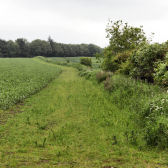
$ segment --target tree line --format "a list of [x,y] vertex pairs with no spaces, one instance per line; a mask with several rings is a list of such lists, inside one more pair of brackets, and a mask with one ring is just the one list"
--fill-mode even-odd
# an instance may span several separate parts
[[54,41],[50,36],[48,39],[48,41],[38,39],[31,41],[33,42],[28,42],[28,40],[23,38],[18,38],[18,39],[14,41],[10,40],[8,41],[0,39],[0,57],[32,57],[36,56],[55,57],[68,57],[87,56],[93,56],[97,53],[99,53],[103,50],[100,47],[93,44],[68,44],[58,43]]

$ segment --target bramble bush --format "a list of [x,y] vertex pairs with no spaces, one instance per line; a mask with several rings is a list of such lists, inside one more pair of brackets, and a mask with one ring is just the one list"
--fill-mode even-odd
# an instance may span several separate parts
[[164,45],[162,44],[154,43],[156,44],[147,44],[140,48],[135,52],[133,54],[131,58],[131,62],[132,66],[130,73],[130,74],[132,77],[141,79],[146,80],[149,82],[153,82],[154,80],[154,72],[155,64],[156,62],[164,60],[166,52],[166,49]]

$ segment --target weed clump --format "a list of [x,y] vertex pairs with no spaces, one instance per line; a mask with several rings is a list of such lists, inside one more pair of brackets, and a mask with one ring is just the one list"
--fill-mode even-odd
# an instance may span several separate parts
[[153,146],[158,146],[162,148],[164,148],[168,147],[168,96],[166,95],[159,95],[158,97],[148,102],[146,106],[142,112],[142,116],[144,129],[145,133],[145,139],[148,145]]

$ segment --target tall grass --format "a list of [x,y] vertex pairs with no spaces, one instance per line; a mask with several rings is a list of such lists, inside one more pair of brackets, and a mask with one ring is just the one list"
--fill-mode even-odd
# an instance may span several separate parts
[[134,140],[134,144],[140,147],[151,146],[156,146],[160,148],[168,148],[168,96],[166,90],[156,85],[153,85],[143,81],[133,79],[127,76],[119,75],[116,74],[114,75],[107,72],[99,72],[93,69],[91,70],[87,70],[83,69],[80,73],[81,76],[85,76],[88,79],[92,79],[94,82],[96,78],[99,83],[103,81],[105,90],[109,92],[110,96],[112,99],[113,104],[115,104],[118,108],[127,112],[126,116],[129,116],[128,123],[128,127],[130,123],[134,123],[135,128],[129,127],[126,132],[124,133],[128,140],[131,136],[130,143],[132,143],[132,137]]
[[165,90],[156,85],[152,85],[139,80],[135,80],[125,76],[119,75],[114,75],[109,79],[104,82],[105,89],[109,91],[113,98],[113,103],[117,105],[117,107],[123,110],[125,109],[129,110],[130,116],[130,121],[132,120],[137,125],[134,129],[134,134],[137,139],[141,137],[140,143],[136,145],[141,145],[142,140],[147,146],[157,146],[161,148],[168,148],[168,123],[167,125],[168,117],[168,98],[167,94]]

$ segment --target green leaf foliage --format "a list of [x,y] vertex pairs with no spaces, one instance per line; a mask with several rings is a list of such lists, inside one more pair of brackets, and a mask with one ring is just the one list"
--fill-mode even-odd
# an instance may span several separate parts
[[147,44],[140,48],[136,51],[134,53],[131,58],[132,68],[130,73],[132,77],[148,80],[149,82],[153,82],[154,80],[154,73],[155,63],[159,61],[164,60],[166,52],[166,50],[165,46],[161,44],[156,43],[154,44]]
[[154,79],[155,83],[160,84],[158,85],[166,86],[167,88],[168,84],[168,54],[167,52],[166,57],[164,61],[161,61],[157,62],[154,75]]
[[102,51],[102,50],[99,46],[92,44],[68,44],[58,43],[54,41],[50,36],[48,39],[48,41],[38,39],[31,41],[33,42],[28,42],[26,39],[22,38],[20,38],[15,41],[9,40],[10,41],[2,40],[0,38],[0,57],[33,57],[37,56],[54,57],[72,57],[89,56],[93,56],[97,53],[103,52]]
[[107,38],[109,38],[109,45],[108,47],[104,49],[104,54],[103,69],[113,71],[113,72],[122,70],[123,73],[128,73],[126,69],[125,71],[125,67],[127,69],[124,64],[127,62],[127,64],[128,64],[130,56],[131,56],[133,51],[147,43],[147,40],[142,26],[140,27],[133,27],[128,25],[128,23],[124,23],[120,20],[114,22],[110,20],[107,26],[106,30],[107,34]]
[[106,30],[107,34],[107,38],[109,38],[110,46],[111,50],[115,53],[116,53],[128,50],[134,49],[143,44],[146,40],[145,34],[142,26],[140,27],[133,27],[128,25],[128,23],[123,23],[123,21],[121,20],[117,20],[119,21],[114,22],[111,20],[110,20],[107,26]]

